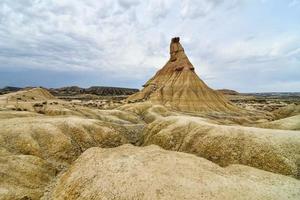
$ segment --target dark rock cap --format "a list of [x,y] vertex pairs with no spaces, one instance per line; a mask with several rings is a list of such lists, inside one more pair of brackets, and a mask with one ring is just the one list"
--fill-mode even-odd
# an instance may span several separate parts
[[175,37],[171,39],[171,43],[179,43],[180,39],[180,37]]

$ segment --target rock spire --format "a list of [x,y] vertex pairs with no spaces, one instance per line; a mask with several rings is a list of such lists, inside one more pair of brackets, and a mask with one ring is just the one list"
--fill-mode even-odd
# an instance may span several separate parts
[[128,97],[127,101],[150,101],[153,103],[162,104],[169,108],[182,111],[193,112],[220,111],[224,112],[237,110],[237,108],[230,103],[223,95],[207,86],[196,74],[193,66],[186,55],[184,49],[180,43],[180,37],[176,37],[171,39],[170,50],[170,58],[163,68],[158,71],[150,80],[148,80],[141,91]]

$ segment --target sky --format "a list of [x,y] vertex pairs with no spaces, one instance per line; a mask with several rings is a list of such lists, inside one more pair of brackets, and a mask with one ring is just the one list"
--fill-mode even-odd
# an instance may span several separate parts
[[300,92],[300,0],[120,0],[0,0],[0,87],[9,86],[33,86],[58,87],[75,85],[83,87],[96,86],[111,86],[139,88],[160,68],[169,60],[169,44],[172,37],[179,36],[186,53],[201,79],[214,89],[228,88],[242,92]]

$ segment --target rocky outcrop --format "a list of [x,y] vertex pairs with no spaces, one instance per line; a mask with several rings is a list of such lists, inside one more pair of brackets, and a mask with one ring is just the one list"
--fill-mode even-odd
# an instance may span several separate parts
[[56,175],[57,171],[51,164],[44,160],[36,156],[26,155],[12,155],[8,154],[4,155],[1,149],[0,158],[0,200],[28,199],[37,200],[43,196],[45,188]]
[[160,70],[144,85],[144,89],[126,99],[130,102],[135,101],[143,101],[148,100],[156,104],[162,104],[169,108],[182,111],[193,112],[206,112],[210,111],[233,112],[239,110],[234,106],[220,93],[215,91],[207,86],[197,75],[193,66],[185,54],[184,50],[179,41],[179,38],[173,38],[170,45],[170,58],[164,67]]
[[0,146],[8,152],[15,154],[33,155],[49,161],[54,165],[60,168],[69,164],[73,161],[84,151],[89,148],[94,146],[109,147],[115,147],[127,143],[134,143],[137,141],[143,127],[139,125],[129,124],[118,124],[102,121],[71,116],[73,117],[53,117],[49,118],[45,117],[37,117],[15,118],[0,121]]
[[[164,107],[159,105],[153,105],[148,102],[144,102],[125,105],[119,108],[127,112],[132,112],[142,117],[147,123],[142,139],[138,144],[144,146],[153,144],[158,145],[168,150],[179,151],[190,153],[203,157],[222,166],[226,166],[232,164],[242,164],[269,171],[299,178],[300,160],[300,131],[290,131],[289,128],[294,129],[298,127],[298,118],[285,119],[291,121],[283,128],[288,130],[277,130],[262,128],[258,128],[233,125],[223,125],[227,116],[223,116],[223,122],[213,119],[209,119],[204,117],[193,117],[189,115],[185,115],[170,111]],[[263,124],[253,124],[252,126],[258,126]]]
[[55,186],[50,199],[58,200],[71,199],[125,199],[137,199],[141,200],[160,199],[180,200],[183,199],[212,199],[216,200],[237,199],[252,199],[258,200],[271,199],[275,200],[288,199],[300,199],[300,182],[290,177],[283,176],[240,165],[235,165],[224,168],[204,159],[189,154],[167,151],[153,145],[145,147],[135,147],[131,145],[124,145],[119,147],[111,149],[92,148],[84,152],[75,162],[58,180]]
[[263,123],[257,124],[257,127],[266,128],[274,129],[291,130],[300,130],[300,115],[296,115],[294,116],[285,118],[269,122],[265,122]]
[[[45,192],[45,188],[55,177],[60,172],[66,168],[86,150],[91,147],[104,147],[109,148],[119,146],[126,143],[136,144],[140,139],[143,125],[131,123],[118,118],[113,111],[103,114],[102,120],[88,119],[74,116],[46,117],[45,116],[21,117],[0,120],[0,199],[40,199]],[[118,114],[123,113],[120,110]]]
[[186,152],[194,154],[212,161],[222,166],[226,166],[232,164],[242,164],[276,173],[287,175],[300,178],[299,173],[300,165],[299,161],[300,155],[300,131],[286,131],[236,126],[231,126],[219,125],[198,117],[182,116],[168,116],[170,117],[159,118],[148,125],[143,135],[143,146],[155,144],[169,150]]
[[280,119],[289,117],[293,116],[298,115],[300,114],[300,105],[295,104],[291,104],[289,105],[288,105],[284,107],[278,109],[273,112],[274,116],[275,114],[276,119]]

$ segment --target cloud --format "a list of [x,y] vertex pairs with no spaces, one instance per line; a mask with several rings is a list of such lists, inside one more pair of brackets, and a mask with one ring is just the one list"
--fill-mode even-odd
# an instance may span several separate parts
[[[1,26],[1,35],[6,38],[1,37],[1,48],[9,50],[12,58],[22,54],[22,58],[31,60],[30,65],[35,61],[40,63],[43,58],[45,63],[52,61],[58,65],[61,60],[61,65],[68,64],[76,66],[80,64],[82,69],[95,68],[104,64],[103,59],[94,60],[90,58],[95,58],[103,56],[107,53],[105,49],[115,48],[118,44],[116,42],[124,32],[129,31],[132,21],[131,13],[114,13],[117,9],[116,4],[109,1],[101,1],[101,3],[95,3],[99,1],[76,1],[76,3],[68,3],[72,1],[61,1],[57,2],[51,1],[44,3],[46,1],[31,1],[25,6],[20,3],[12,3],[8,1],[2,5],[3,10],[6,10],[5,17]],[[62,66],[51,66],[55,69]],[[18,10],[23,6],[25,7],[22,11]]]
[[[241,91],[262,91],[296,91],[300,88],[294,83],[298,82],[300,75],[299,66],[300,62],[300,37],[296,36],[292,36],[282,35],[283,36],[265,37],[255,37],[250,40],[248,38],[242,39],[236,39],[221,43],[208,43],[199,50],[194,63],[199,63],[198,66],[202,66],[203,79],[210,82],[211,86],[217,88],[227,87]],[[221,82],[226,83],[227,86],[221,86]],[[214,79],[209,79],[210,75],[214,77]],[[283,84],[278,88],[279,83]]]
[[241,1],[235,0],[226,0],[228,1],[222,0],[183,0],[182,3],[182,7],[181,14],[182,18],[187,19],[193,19],[195,18],[204,17],[212,13],[217,9],[221,7],[225,8],[226,9],[232,9],[236,7],[237,5],[241,3]]
[[[89,0],[85,1],[39,1],[29,0],[20,2],[4,1],[1,5],[1,14],[5,17],[0,25],[0,33],[1,37],[0,44],[2,50],[0,54],[2,60],[6,60],[11,66],[23,68],[45,68],[55,70],[90,70],[94,69],[114,72],[122,69],[126,72],[135,71],[135,66],[143,62],[148,52],[147,47],[139,43],[139,26],[136,16],[136,10],[133,8],[140,3],[134,0],[104,1]],[[162,13],[166,8],[167,3],[164,1],[157,1],[157,5],[153,3],[150,4],[152,8],[161,6],[165,6],[156,12],[152,18],[162,18]],[[119,5],[123,8],[127,10],[120,10]],[[154,41],[152,37],[149,41]]]
[[172,7],[176,5],[172,4],[174,3],[174,1],[166,0],[151,0],[153,1],[149,1],[148,6],[148,12],[153,16],[151,17],[155,19],[155,23],[156,22],[157,22],[156,20],[158,20],[162,18],[165,18],[169,12]]
[[298,51],[300,44],[300,37],[296,36],[292,37],[286,36],[277,37],[271,38],[254,38],[250,40],[247,39],[243,40],[237,40],[233,42],[221,44],[214,50],[215,54],[214,56],[220,60],[226,63],[245,63],[245,62],[254,64],[257,63],[264,63],[278,60],[283,59],[290,59],[290,57],[294,57],[299,53]]
[[[290,80],[295,89],[295,80],[300,77],[296,67],[300,65],[300,32],[297,20],[298,15],[294,9],[286,10],[282,4],[265,1],[264,4],[247,1],[229,0],[182,0],[100,0],[24,0],[20,1],[2,0],[0,4],[0,71],[1,75],[0,86],[11,81],[12,73],[16,73],[15,83],[19,83],[18,72],[32,74],[32,78],[28,78],[28,82],[43,84],[42,79],[37,79],[37,73],[56,75],[63,77],[63,73],[70,79],[77,79],[79,84],[108,84],[112,85],[129,84],[138,87],[154,74],[156,70],[164,65],[169,57],[169,44],[171,37],[180,36],[187,53],[200,75],[204,79],[214,88],[230,87],[234,89],[238,85],[238,90],[249,90],[254,84],[253,76],[260,71],[263,75],[254,77],[261,86],[281,81],[287,88]],[[279,17],[279,21],[265,14],[273,9],[273,14]],[[82,74],[92,77],[83,81]],[[60,77],[61,84],[67,84]],[[76,80],[69,80],[71,84]],[[68,76],[69,72],[75,75]],[[5,73],[10,75],[5,78]],[[290,16],[284,13],[294,14]],[[296,5],[294,1],[289,1]]]
[[201,16],[205,16],[213,9],[218,5],[224,1],[220,0],[215,0],[211,1],[203,0],[198,1],[196,0],[184,0],[183,2],[182,0],[183,8],[181,14],[183,18],[196,18]]
[[118,2],[120,6],[126,9],[128,9],[134,6],[137,6],[140,2],[137,0],[119,0]]

